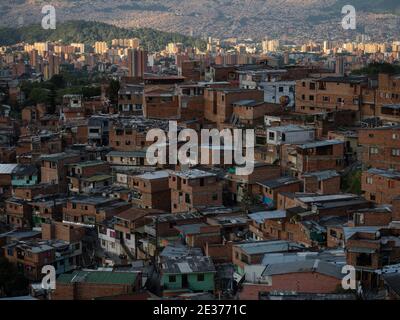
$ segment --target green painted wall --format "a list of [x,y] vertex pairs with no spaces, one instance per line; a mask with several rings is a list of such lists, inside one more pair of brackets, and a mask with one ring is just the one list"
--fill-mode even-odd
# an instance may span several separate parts
[[[187,275],[188,283],[188,289],[195,291],[213,291],[215,282],[214,281],[214,273],[204,273],[204,281],[198,281],[197,274],[193,273]],[[167,290],[171,290],[186,289],[182,287],[182,275],[180,274],[175,275],[177,280],[174,282],[169,282],[169,278],[170,274],[164,274],[161,279],[161,285]]]

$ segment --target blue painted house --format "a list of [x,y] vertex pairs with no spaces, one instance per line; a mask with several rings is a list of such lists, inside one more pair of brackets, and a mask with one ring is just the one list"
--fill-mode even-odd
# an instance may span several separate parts
[[39,183],[39,171],[37,167],[33,165],[25,165],[21,164],[14,168],[14,169],[12,173],[12,186],[15,187],[23,187],[35,185]]

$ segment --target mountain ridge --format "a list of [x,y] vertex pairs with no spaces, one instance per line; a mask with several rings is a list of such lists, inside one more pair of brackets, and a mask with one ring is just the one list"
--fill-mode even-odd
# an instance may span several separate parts
[[[311,38],[320,35],[341,35],[342,30],[338,30],[342,18],[341,9],[343,5],[348,4],[348,0],[184,0],[121,0],[117,2],[109,0],[54,0],[50,3],[55,6],[58,21],[79,20],[92,20],[104,22],[122,27],[147,27],[170,32],[177,32],[188,35],[193,33],[197,36],[208,35],[224,37],[234,36],[247,37],[280,36],[286,33],[296,32],[300,35],[306,33]],[[395,20],[397,30],[392,30],[394,34],[399,31],[400,11],[400,0],[352,0],[351,3],[355,6],[360,17],[359,22],[360,28],[368,27],[373,30],[379,25],[384,25]],[[0,4],[0,12],[3,18],[3,25],[11,26],[24,25],[40,22],[42,18],[41,7],[50,2],[42,0],[16,0],[13,5]]]

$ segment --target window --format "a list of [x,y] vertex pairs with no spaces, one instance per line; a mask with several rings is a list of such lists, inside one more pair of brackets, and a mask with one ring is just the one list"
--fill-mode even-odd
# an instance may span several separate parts
[[284,92],[284,88],[283,87],[279,87],[279,92]]
[[373,178],[371,177],[367,177],[367,184],[373,184]]
[[314,96],[312,95],[310,95],[309,98],[310,101],[314,101]]
[[395,133],[392,135],[392,139],[395,140],[399,139],[400,135]]
[[125,238],[128,240],[132,239],[131,238],[131,234],[127,233],[126,234]]
[[212,199],[213,201],[217,201],[218,199],[218,194],[213,194]]
[[373,154],[378,154],[379,153],[379,149],[376,147],[370,147],[370,152],[371,156]]
[[174,275],[170,275],[169,278],[169,282],[171,283],[175,283],[176,281],[176,276]]
[[364,214],[356,214],[355,216],[356,224],[359,225],[364,224]]
[[204,274],[198,274],[197,276],[197,280],[198,282],[202,282],[206,279],[205,278]]
[[273,132],[269,132],[269,140],[275,140],[275,133]]
[[400,149],[392,149],[392,156],[398,156],[396,157],[400,156]]

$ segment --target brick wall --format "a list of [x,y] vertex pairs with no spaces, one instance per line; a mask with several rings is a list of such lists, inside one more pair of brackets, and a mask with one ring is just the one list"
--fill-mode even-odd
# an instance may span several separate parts
[[394,198],[398,197],[400,194],[400,181],[397,179],[393,179],[380,175],[376,175],[365,171],[362,173],[361,182],[362,190],[366,199],[374,202],[378,204],[391,204]]
[[300,293],[334,293],[341,284],[341,279],[339,279],[313,272],[304,272],[300,273],[294,273],[272,276],[272,286],[250,284],[244,283],[242,289],[239,293],[239,300],[258,300],[259,294],[261,292],[284,291],[294,291]]
[[361,159],[365,167],[373,167],[381,169],[391,169],[400,170],[400,156],[393,155],[393,150],[400,149],[400,127],[395,128],[365,129],[359,130],[359,143],[362,147]]

